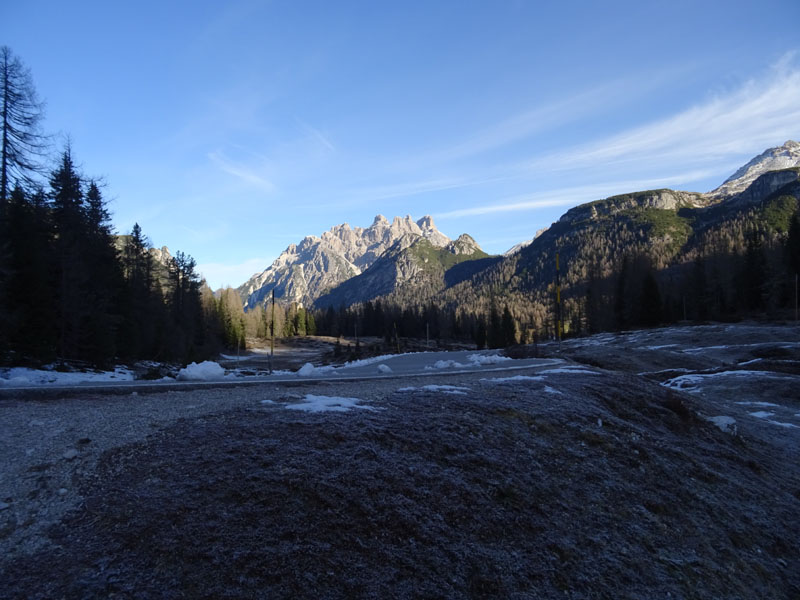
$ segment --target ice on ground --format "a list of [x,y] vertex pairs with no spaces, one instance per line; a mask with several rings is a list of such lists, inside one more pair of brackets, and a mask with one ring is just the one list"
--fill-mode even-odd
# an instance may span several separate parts
[[118,367],[111,371],[92,371],[64,372],[48,369],[35,369],[20,367],[0,370],[0,386],[15,387],[40,386],[63,386],[94,382],[100,383],[105,382],[130,381],[134,379],[133,371],[123,367]]
[[484,354],[473,354],[467,356],[467,360],[475,365],[492,365],[507,361],[512,360],[510,357],[502,356],[498,354],[482,355]]
[[526,382],[535,382],[542,381],[544,377],[538,376],[517,375],[515,376],[500,378],[484,378],[480,379],[480,382],[485,385],[499,385]]
[[736,421],[733,417],[727,416],[716,416],[712,417],[706,417],[706,419],[716,425],[722,432],[730,433],[735,435],[737,430],[736,425]]
[[285,405],[286,409],[310,412],[346,412],[353,408],[368,410],[376,410],[373,407],[361,405],[362,400],[357,398],[322,396],[307,394],[302,402]]
[[198,364],[194,362],[179,371],[176,378],[180,381],[210,381],[222,379],[225,375],[225,371],[218,363],[211,361],[205,361]]
[[326,366],[316,367],[310,363],[306,363],[297,371],[297,375],[305,377],[325,374],[333,371],[334,367],[330,366]]
[[411,392],[418,391],[439,392],[456,395],[466,395],[470,391],[470,387],[447,385],[440,385],[433,384],[420,387],[415,387],[411,386],[397,389],[396,392]]
[[751,416],[764,419],[774,416],[775,414],[774,412],[764,411],[755,411],[757,412],[753,412],[747,413]]
[[377,368],[380,373],[386,373],[384,374],[393,373],[392,369],[388,366],[384,364],[379,364]]

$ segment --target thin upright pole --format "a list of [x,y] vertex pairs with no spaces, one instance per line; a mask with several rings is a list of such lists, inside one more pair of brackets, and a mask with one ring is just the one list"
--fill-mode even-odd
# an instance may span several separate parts
[[271,334],[270,363],[270,375],[272,374],[273,370],[274,344],[275,324],[275,299],[274,288],[271,294],[272,307],[271,312]]
[[557,304],[556,308],[557,324],[557,338],[560,346],[562,335],[562,313],[560,289],[560,276],[559,253],[556,253],[556,295]]

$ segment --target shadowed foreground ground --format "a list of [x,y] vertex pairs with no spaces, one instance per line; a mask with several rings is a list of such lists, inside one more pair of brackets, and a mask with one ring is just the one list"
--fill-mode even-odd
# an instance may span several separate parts
[[17,553],[0,562],[3,598],[208,598],[231,597],[302,598],[414,597],[437,598],[800,598],[800,472],[793,430],[740,424],[737,435],[727,434],[701,416],[715,413],[698,397],[671,391],[643,377],[595,368],[593,373],[524,372],[525,378],[502,382],[467,375],[435,381],[461,387],[426,391],[431,379],[373,382],[367,408],[340,412],[308,413],[284,408],[308,394],[356,396],[359,388],[320,384],[289,388],[268,387],[224,391],[243,396],[240,406],[200,417],[184,418],[138,442],[104,452],[93,469],[78,479],[83,504],[48,530],[50,542],[32,554]]

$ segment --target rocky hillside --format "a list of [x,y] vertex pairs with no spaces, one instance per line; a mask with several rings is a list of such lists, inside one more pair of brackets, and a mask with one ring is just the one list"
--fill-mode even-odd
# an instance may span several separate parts
[[761,175],[769,171],[780,170],[800,166],[800,143],[788,139],[782,146],[769,149],[754,158],[739,169],[720,186],[707,195],[718,200],[739,194],[747,188]]
[[403,236],[363,273],[344,282],[315,301],[315,307],[346,306],[399,293],[411,297],[418,302],[445,288],[449,283],[448,273],[457,265],[470,261],[477,261],[488,257],[470,235],[464,234],[443,246],[438,246],[426,237]]
[[334,227],[320,236],[308,236],[299,243],[290,245],[268,268],[253,277],[237,289],[249,309],[268,297],[274,289],[276,298],[310,305],[319,297],[343,282],[363,273],[391,248],[396,252],[400,251],[420,240],[425,240],[432,248],[443,248],[452,241],[437,229],[431,216],[426,216],[415,222],[409,215],[404,218],[395,217],[391,223],[382,215],[377,215],[369,228],[352,227],[346,223]]

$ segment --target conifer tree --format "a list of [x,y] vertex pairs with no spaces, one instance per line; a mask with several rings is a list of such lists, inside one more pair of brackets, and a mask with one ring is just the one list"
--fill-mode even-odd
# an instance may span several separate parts
[[46,151],[47,139],[39,130],[39,124],[43,116],[43,105],[38,99],[29,71],[7,46],[2,46],[0,52],[0,205],[5,204],[15,184],[32,184],[32,176],[40,167],[38,160]]

